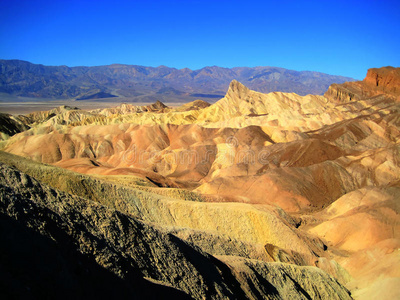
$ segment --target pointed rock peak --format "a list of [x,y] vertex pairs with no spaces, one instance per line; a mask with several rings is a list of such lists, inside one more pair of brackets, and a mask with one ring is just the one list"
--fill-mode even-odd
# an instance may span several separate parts
[[247,95],[250,90],[249,88],[248,88],[244,85],[236,80],[232,80],[229,86],[229,89],[227,94],[232,95],[232,94],[236,95],[240,98],[242,98]]
[[167,106],[163,103],[161,101],[157,100],[152,106],[154,106],[156,108],[166,108]]

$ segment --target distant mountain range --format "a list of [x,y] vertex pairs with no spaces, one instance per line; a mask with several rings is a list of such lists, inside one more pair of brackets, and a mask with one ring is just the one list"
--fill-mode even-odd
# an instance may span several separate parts
[[46,66],[19,60],[0,60],[0,93],[18,96],[59,99],[74,98],[78,100],[102,99],[119,97],[128,102],[146,102],[158,100],[172,102],[190,101],[197,99],[212,101],[223,97],[231,81],[235,79],[254,90],[265,93],[277,91],[286,92],[293,92],[300,95],[313,94],[323,94],[331,84],[355,80],[351,78],[308,71],[296,71],[273,67],[246,67],[224,68],[215,66],[207,67],[197,70],[171,68],[164,66],[155,67],[115,64],[106,66],[84,67]]

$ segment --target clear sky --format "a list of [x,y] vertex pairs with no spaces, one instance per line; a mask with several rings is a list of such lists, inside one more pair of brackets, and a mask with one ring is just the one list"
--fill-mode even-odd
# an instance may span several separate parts
[[400,68],[400,1],[379,0],[375,1],[324,1],[282,1],[188,0],[106,1],[43,0],[0,0],[0,59],[19,59],[47,65],[88,66],[118,63],[151,66],[165,65],[170,67],[195,69],[215,65],[223,67],[248,66],[274,66],[297,70],[308,70],[363,79],[368,68],[391,65]]

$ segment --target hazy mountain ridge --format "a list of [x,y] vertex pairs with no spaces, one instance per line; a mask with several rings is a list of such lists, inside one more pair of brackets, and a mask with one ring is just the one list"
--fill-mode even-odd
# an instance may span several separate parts
[[190,101],[198,98],[203,99],[222,98],[226,91],[226,87],[234,79],[241,82],[251,89],[265,93],[276,91],[293,92],[300,95],[313,94],[323,94],[332,83],[339,83],[355,80],[351,78],[307,71],[296,71],[273,67],[246,67],[224,68],[215,66],[207,67],[197,70],[171,68],[164,66],[154,67],[114,64],[105,66],[85,67],[47,66],[16,60],[0,60],[0,92],[20,96],[50,98],[80,98],[89,99],[98,97],[99,93],[109,93],[113,95],[128,98],[132,101],[151,101],[155,100],[172,101]]

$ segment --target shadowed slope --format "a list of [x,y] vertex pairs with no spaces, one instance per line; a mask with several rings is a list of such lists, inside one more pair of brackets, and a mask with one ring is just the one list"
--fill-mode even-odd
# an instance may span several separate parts
[[[120,294],[124,296],[132,295],[142,297],[158,297],[162,292],[174,294],[180,299],[186,298],[184,293],[154,284],[152,279],[183,291],[196,299],[208,298],[212,299],[233,298],[253,298],[255,292],[240,283],[241,277],[235,275],[235,267],[230,267],[172,235],[163,233],[148,225],[133,218],[90,201],[55,190],[41,184],[31,177],[3,164],[0,166],[1,222],[7,226],[13,223],[13,231],[21,241],[25,240],[26,232],[32,231],[34,238],[29,243],[43,252],[55,257],[64,271],[63,275],[74,283],[80,295],[86,295],[94,275],[97,280],[110,280],[118,285]],[[333,297],[337,299],[350,299],[348,293],[331,277],[315,268],[298,269],[294,266],[285,269],[297,280],[294,287],[290,289],[292,294],[300,299],[311,297]],[[3,270],[3,275],[11,273],[14,278],[13,286],[1,291],[12,296],[16,295],[18,285],[29,284],[35,288],[26,292],[21,295],[39,295],[41,281],[54,275],[54,269],[38,268],[34,278],[30,272],[23,279],[17,272],[24,272],[24,265]],[[287,287],[282,285],[282,280],[268,284],[273,288],[255,294],[270,299],[289,298]],[[71,272],[76,264],[83,266],[89,276],[84,276],[89,286],[76,285],[79,276]],[[58,296],[66,287],[70,288],[71,284],[57,285],[49,290],[50,295]],[[300,282],[308,276],[316,278],[315,285],[310,286],[307,282]],[[34,255],[28,255],[29,259],[33,259],[35,269],[40,258]],[[17,250],[25,258],[28,254],[17,246]],[[267,263],[259,262],[263,269],[269,267]],[[97,291],[108,293],[107,286]],[[253,278],[252,271],[247,271],[249,278]],[[11,254],[2,249],[2,253]],[[270,266],[273,271],[277,266]],[[108,271],[101,272],[101,267]],[[298,276],[298,271],[304,275]],[[265,280],[270,280],[265,274]],[[56,241],[56,247],[52,241]]]

